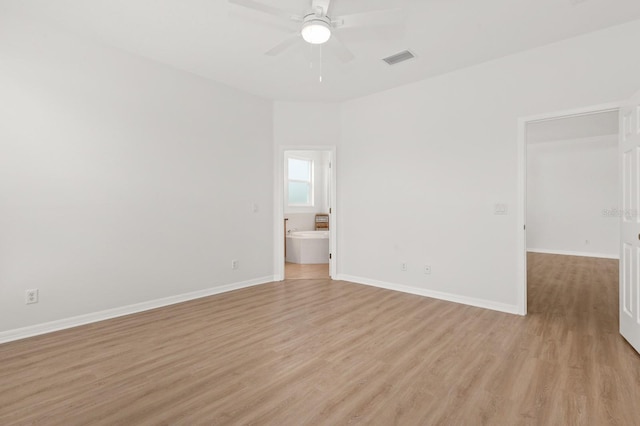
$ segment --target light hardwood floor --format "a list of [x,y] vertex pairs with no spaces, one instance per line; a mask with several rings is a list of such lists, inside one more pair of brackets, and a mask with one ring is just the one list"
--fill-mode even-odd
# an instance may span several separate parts
[[329,279],[329,264],[299,264],[286,262],[285,265],[285,275],[286,279]]
[[61,425],[212,424],[333,425],[339,424],[418,425],[640,425],[640,357],[617,333],[617,261],[536,254],[530,256],[530,316],[521,317],[365,286],[325,280],[293,280],[250,288],[12,343],[0,345],[0,423]]

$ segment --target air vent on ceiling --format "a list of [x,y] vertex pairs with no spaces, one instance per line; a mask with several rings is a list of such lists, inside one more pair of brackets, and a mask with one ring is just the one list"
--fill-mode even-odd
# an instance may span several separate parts
[[415,58],[415,55],[406,49],[405,51],[395,54],[383,59],[387,64],[391,65],[395,65],[401,62],[402,62]]

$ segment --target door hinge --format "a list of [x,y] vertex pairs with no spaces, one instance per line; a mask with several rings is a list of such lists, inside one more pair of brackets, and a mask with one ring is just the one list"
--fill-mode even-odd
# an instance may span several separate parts
[[526,223],[523,227],[524,230],[526,230]]
[[332,259],[332,255],[330,252],[329,257],[329,259]]
[[332,208],[329,208],[329,214],[333,213],[332,212]]

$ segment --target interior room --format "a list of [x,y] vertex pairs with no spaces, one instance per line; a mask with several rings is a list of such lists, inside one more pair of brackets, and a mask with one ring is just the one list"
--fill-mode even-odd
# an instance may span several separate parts
[[[617,327],[617,319],[618,293],[620,226],[618,143],[619,137],[619,110],[613,110],[560,117],[529,123],[527,127],[526,229],[528,281],[531,290],[528,296],[528,313],[554,313],[554,317],[565,316],[566,321],[588,306],[602,313],[595,319],[602,324],[610,323],[613,330]],[[551,300],[562,302],[550,304]]]
[[498,424],[636,424],[640,416],[640,262],[640,57],[633,52],[640,37],[640,2],[634,0],[425,1],[421,0],[127,0],[0,0],[0,424]]
[[619,173],[618,160],[619,112],[614,110],[538,122],[528,125],[527,133],[527,251],[539,253],[619,259]]
[[329,272],[330,250],[331,158],[331,151],[300,150],[284,151],[284,198],[283,203],[285,231],[285,279],[327,279],[331,276]]

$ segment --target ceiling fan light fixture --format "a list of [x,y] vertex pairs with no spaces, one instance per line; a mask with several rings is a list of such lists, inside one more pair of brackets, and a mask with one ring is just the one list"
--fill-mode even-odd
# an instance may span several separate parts
[[323,19],[316,18],[304,22],[301,32],[303,39],[307,42],[311,44],[324,44],[330,39],[331,35],[331,28],[330,24]]

